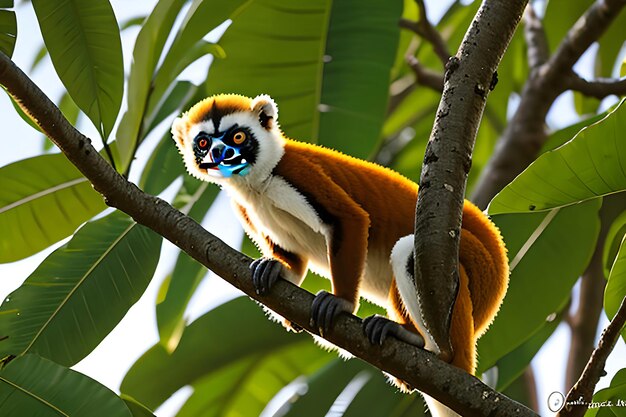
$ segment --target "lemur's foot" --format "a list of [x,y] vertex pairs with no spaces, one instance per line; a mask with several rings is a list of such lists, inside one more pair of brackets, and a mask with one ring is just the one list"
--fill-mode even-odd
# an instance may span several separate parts
[[256,293],[260,295],[266,294],[272,287],[281,275],[283,272],[284,267],[280,261],[272,258],[262,257],[252,262],[249,267],[252,271],[252,280]]
[[419,334],[408,330],[398,323],[379,315],[374,315],[364,319],[362,326],[365,334],[372,344],[382,345],[389,335],[394,337],[409,344],[422,348],[424,347],[424,338]]
[[311,309],[311,317],[310,324],[319,330],[322,337],[330,329],[337,315],[344,312],[349,313],[353,313],[355,306],[347,300],[335,296],[325,291],[319,291],[316,295],[313,301]]

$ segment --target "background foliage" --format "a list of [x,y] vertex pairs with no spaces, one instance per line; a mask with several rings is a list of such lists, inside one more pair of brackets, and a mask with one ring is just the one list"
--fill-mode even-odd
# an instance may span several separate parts
[[[68,161],[47,143],[39,156],[0,167],[0,263],[23,259],[71,235],[71,240],[53,252],[0,307],[0,414],[52,415],[90,409],[89,415],[147,416],[181,387],[192,386],[194,391],[177,416],[259,415],[271,401],[289,401],[284,416],[318,416],[341,403],[346,415],[419,415],[424,412],[421,397],[397,394],[378,371],[356,360],[345,362],[315,346],[307,335],[286,333],[249,300],[237,297],[188,324],[184,311],[207,272],[182,252],[164,281],[155,307],[160,340],[131,367],[117,395],[88,377],[68,369],[91,352],[115,326],[146,289],[159,262],[161,238],[120,212],[105,211],[105,203]],[[159,0],[153,10],[129,22],[118,22],[107,0],[32,1],[45,45],[34,59],[33,68],[48,54],[67,91],[56,103],[72,123],[87,117],[99,132],[103,152],[121,173],[135,173],[134,158],[149,134],[163,135],[139,175],[139,187],[156,195],[184,176],[171,202],[200,222],[214,203],[218,189],[187,178],[165,122],[203,97],[214,93],[270,94],[279,104],[281,126],[287,135],[385,163],[416,181],[440,95],[420,84],[391,107],[388,93],[415,76],[403,59],[408,47],[423,65],[441,72],[441,64],[431,45],[398,26],[399,18],[417,19],[417,5],[412,1],[329,1],[288,2],[276,0]],[[626,147],[620,133],[626,131],[626,104],[606,105],[576,93],[577,124],[553,133],[540,158],[493,199],[489,211],[507,241],[512,271],[510,288],[499,316],[479,344],[479,371],[498,370],[497,387],[527,403],[531,400],[519,391],[520,376],[556,327],[570,299],[573,286],[590,261],[600,229],[598,214],[604,196],[626,190]],[[477,139],[469,185],[470,190],[488,160],[528,74],[524,38],[518,30],[499,68],[500,81],[489,99]],[[603,262],[608,283],[605,295],[605,312],[612,317],[626,292],[626,217],[620,216],[610,230]],[[544,21],[549,44],[554,47],[590,3],[549,0]],[[452,52],[456,50],[480,3],[454,1],[437,26]],[[625,37],[614,29],[600,39],[594,53],[596,76],[611,76]],[[0,0],[0,51],[12,55],[18,28],[12,0]],[[196,84],[178,77],[186,67],[208,55],[214,57],[204,82]],[[125,73],[120,38],[121,31],[139,24],[130,70]],[[597,398],[626,398],[623,369]],[[311,274],[304,286],[314,291],[327,283]],[[241,250],[256,257],[256,249],[245,239]],[[366,316],[378,310],[366,302],[359,315]],[[16,111],[31,125],[31,121],[16,105]],[[614,27],[624,27],[624,13]]]

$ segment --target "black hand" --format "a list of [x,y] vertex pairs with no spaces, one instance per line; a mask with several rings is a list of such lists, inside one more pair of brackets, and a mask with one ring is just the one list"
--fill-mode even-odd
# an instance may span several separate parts
[[261,295],[267,293],[278,279],[283,272],[283,265],[277,259],[263,257],[252,262],[249,267],[252,271],[252,280],[257,294]]
[[311,317],[310,324],[319,330],[322,336],[331,328],[335,318],[342,312],[352,313],[354,309],[354,305],[345,299],[339,298],[325,291],[318,292],[313,301],[311,309]]
[[398,323],[379,315],[374,315],[364,319],[362,326],[365,334],[372,344],[382,345],[389,335],[391,335],[400,340],[423,349],[424,345],[424,338],[419,334],[408,330]]

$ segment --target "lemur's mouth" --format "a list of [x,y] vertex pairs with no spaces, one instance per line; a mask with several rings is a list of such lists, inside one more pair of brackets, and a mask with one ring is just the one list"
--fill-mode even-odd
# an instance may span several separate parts
[[200,163],[199,168],[203,169],[207,169],[218,170],[220,165],[227,166],[225,167],[230,167],[238,165],[245,164],[246,162],[242,155],[238,155],[234,157],[229,159],[222,159],[218,161]]

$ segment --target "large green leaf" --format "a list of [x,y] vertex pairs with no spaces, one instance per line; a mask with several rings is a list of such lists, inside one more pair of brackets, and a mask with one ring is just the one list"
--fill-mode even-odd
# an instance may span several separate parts
[[[163,293],[158,299],[156,308],[158,329],[161,342],[170,352],[177,346],[185,326],[184,313],[191,298],[196,289],[208,272],[205,267],[181,251],[178,256],[174,269],[164,285]],[[184,183],[176,198],[175,205],[180,208],[196,221],[201,222],[219,192],[218,188],[205,182],[201,183],[193,179]]]
[[[17,23],[16,16],[14,11],[0,9],[0,51],[10,57],[12,56],[16,42],[17,32]],[[13,0],[0,3],[0,8],[13,8]]]
[[543,21],[544,26],[549,48],[551,52],[555,51],[573,25],[594,2],[593,0],[579,0],[574,2],[567,0],[549,0],[546,9]]
[[553,314],[560,311],[569,298],[571,289],[587,265],[595,247],[599,229],[598,211],[601,201],[598,199],[545,213],[511,214],[493,216],[493,220],[500,229],[507,245],[512,269],[508,290],[499,313],[487,332],[478,342],[480,369],[484,371],[494,365],[496,361],[519,346],[535,334]]
[[[498,373],[496,389],[502,391],[508,388],[517,378],[521,376],[532,360],[540,349],[554,332],[561,321],[554,318],[554,320],[547,320],[537,332],[529,339],[496,362]],[[484,369],[479,369],[477,373],[481,373]]]
[[13,163],[0,169],[0,249],[0,262],[11,262],[31,255],[72,234],[79,225],[101,211],[105,208],[102,198],[76,168],[61,154],[38,156]]
[[68,243],[51,254],[27,279],[22,286],[8,296],[0,307],[0,335],[7,337],[0,342],[0,357],[30,353],[37,353],[64,365],[71,366],[89,354],[118,323],[144,292],[156,268],[160,252],[161,237],[150,230],[138,224],[121,212],[115,212],[110,215],[83,226]]
[[611,269],[616,259],[622,243],[622,241],[626,235],[626,209],[616,218],[609,228],[604,246],[602,262],[605,275],[608,278]]
[[292,399],[289,410],[284,416],[289,417],[316,417],[322,415],[363,416],[413,416],[417,417],[425,415],[423,398],[418,394],[407,395],[398,392],[396,388],[388,384],[380,371],[368,364],[357,359],[346,361],[335,359],[306,380],[307,388],[302,394]]
[[121,157],[120,167],[124,171],[130,162],[137,144],[142,134],[140,130],[142,126],[144,115],[152,86],[153,75],[166,41],[176,18],[186,0],[159,0],[154,9],[145,21],[137,37],[133,52],[133,58],[128,83],[128,108],[122,117],[116,136]]
[[489,206],[489,214],[538,211],[569,205],[626,189],[626,143],[621,135],[626,128],[626,107],[623,101],[602,120],[580,131],[573,139],[557,149],[543,154],[494,198]]
[[108,138],[118,115],[123,94],[124,73],[120,35],[116,19],[108,0],[92,0],[88,1],[68,0],[49,1],[45,0],[33,0],[32,4],[37,16],[44,40],[57,73],[69,93],[77,105],[84,111],[94,124],[104,139]]
[[251,416],[259,416],[272,398],[283,388],[300,376],[309,374],[333,359],[334,355],[324,351],[309,340],[305,340],[298,343],[277,349],[270,354],[251,355],[247,360],[240,361],[220,371],[210,374],[194,385],[194,392],[178,413],[176,417],[189,417],[201,415],[205,417],[217,417],[230,415]]
[[277,0],[256,0],[236,17],[220,41],[227,58],[214,62],[209,72],[207,87],[209,93],[239,93],[252,96],[262,93],[268,93],[278,102],[281,126],[287,135],[301,140],[318,142],[360,157],[368,157],[379,138],[386,110],[391,68],[394,62],[399,36],[398,20],[402,11],[402,1],[353,0],[347,1],[319,0],[287,3]]
[[[622,302],[626,296],[626,234],[622,239],[621,245],[611,269],[609,275],[608,283],[605,289],[604,300],[604,305],[607,316],[612,319],[615,315]],[[626,327],[622,331],[622,336],[626,342]]]
[[199,383],[203,379],[222,372],[232,366],[244,366],[249,363],[248,373],[263,363],[262,358],[268,358],[280,349],[310,341],[309,335],[288,333],[279,324],[273,323],[265,316],[261,308],[246,298],[238,298],[216,308],[190,324],[185,330],[178,346],[170,355],[160,342],[151,348],[130,368],[122,383],[120,391],[131,396],[151,408],[156,408],[180,388],[186,385]]
[[4,368],[0,372],[0,416],[29,416],[48,417],[71,416],[107,417],[132,417],[131,413],[123,401],[112,391],[90,378],[80,373],[64,367],[34,354],[29,354],[13,360]]

